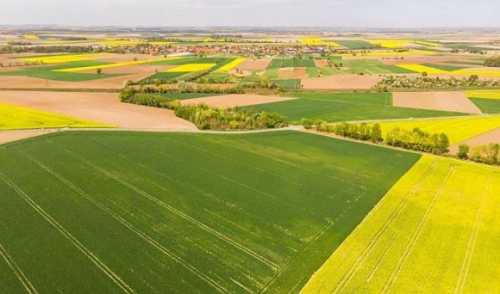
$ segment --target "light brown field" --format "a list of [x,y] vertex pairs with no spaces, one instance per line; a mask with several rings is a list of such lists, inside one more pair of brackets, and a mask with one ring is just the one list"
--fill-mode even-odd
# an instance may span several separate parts
[[242,71],[261,71],[265,70],[271,61],[271,59],[267,58],[263,58],[265,59],[247,59],[236,68]]
[[106,123],[122,128],[133,129],[167,129],[190,130],[196,130],[195,126],[189,122],[176,117],[173,111],[169,110],[123,103],[119,99],[117,93],[91,93],[69,92],[47,92],[25,91],[0,91],[0,102],[4,102],[16,105],[28,107],[45,111],[58,113],[68,115],[73,117]]
[[481,114],[481,110],[467,98],[464,92],[458,92],[397,92],[393,93],[393,105],[399,107],[403,107],[423,109],[447,111],[476,114]]
[[0,145],[3,144],[11,142],[28,138],[42,135],[50,133],[57,131],[52,129],[48,129],[42,130],[43,129],[39,129],[37,130],[18,130],[0,131]]
[[194,105],[205,104],[209,106],[214,107],[229,108],[239,106],[246,106],[278,102],[295,99],[297,98],[292,98],[276,96],[270,96],[247,94],[232,94],[230,95],[226,95],[198,98],[182,100],[181,103],[184,105]]
[[382,78],[380,76],[366,75],[362,75],[347,74],[343,75],[334,75],[325,77],[317,78],[307,78],[302,80],[303,88],[310,90],[332,90],[355,89],[369,89],[376,85]]
[[279,71],[279,77],[283,79],[302,79],[307,77],[307,73],[305,68],[303,67],[297,67],[293,68],[280,68]]

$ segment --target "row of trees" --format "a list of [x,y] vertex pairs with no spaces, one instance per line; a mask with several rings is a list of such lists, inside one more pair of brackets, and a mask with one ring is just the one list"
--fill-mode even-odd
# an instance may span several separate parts
[[375,89],[382,92],[387,92],[392,90],[405,89],[445,89],[468,88],[491,88],[500,87],[500,80],[481,80],[477,75],[473,75],[463,78],[449,77],[451,78],[433,77],[428,77],[425,73],[421,76],[416,77],[402,76],[385,76],[375,87]]
[[500,165],[500,144],[491,143],[487,145],[478,146],[471,148],[465,144],[459,146],[458,157],[462,159],[468,159],[477,162],[484,163],[492,165]]
[[288,126],[287,119],[279,114],[275,113],[271,113],[263,111],[259,112],[234,108],[225,109],[221,108],[212,108],[204,104],[200,105],[180,105],[175,110],[176,117],[177,116],[192,122],[200,129],[205,130],[248,130],[259,129],[280,128]]
[[408,130],[397,128],[390,130],[383,138],[381,126],[377,123],[373,124],[362,123],[358,124],[342,123],[329,123],[322,121],[313,121],[303,118],[302,123],[306,129],[315,129],[321,132],[333,133],[339,136],[347,137],[364,141],[370,141],[374,143],[384,143],[391,146],[437,154],[443,154],[448,152],[449,144],[449,140],[446,134],[442,133],[436,134],[429,133],[417,128],[412,130]]
[[418,128],[415,128],[411,130],[407,130],[398,128],[395,128],[388,132],[385,138],[385,143],[391,146],[437,154],[443,154],[449,152],[449,137],[444,133],[436,133],[432,134],[424,131]]
[[132,88],[130,88],[121,92],[120,97],[122,102],[142,105],[154,107],[171,109],[175,111],[176,116],[193,122],[199,129],[208,130],[251,130],[256,129],[279,128],[289,126],[286,117],[276,113],[271,113],[263,111],[259,112],[237,108],[222,109],[224,108],[213,108],[206,105],[182,105],[179,100],[166,98],[159,94],[138,92]]

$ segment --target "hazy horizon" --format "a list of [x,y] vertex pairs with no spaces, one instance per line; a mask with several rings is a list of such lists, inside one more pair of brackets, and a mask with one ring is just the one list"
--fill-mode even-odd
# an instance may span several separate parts
[[176,0],[172,1],[150,0],[88,0],[84,2],[70,2],[63,0],[6,0],[0,12],[0,25],[58,25],[81,26],[142,26],[201,27],[222,26],[235,27],[239,26],[258,27],[331,27],[400,29],[409,28],[500,28],[500,19],[495,13],[500,10],[500,2],[493,3],[488,0],[478,0],[473,2],[465,0],[443,0],[439,1],[423,0],[408,3],[394,0],[371,1],[367,0],[315,0],[304,1],[292,0],[256,0],[252,1],[234,0]]

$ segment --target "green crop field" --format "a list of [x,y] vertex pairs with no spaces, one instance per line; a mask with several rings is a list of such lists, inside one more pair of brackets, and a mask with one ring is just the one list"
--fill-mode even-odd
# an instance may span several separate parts
[[268,66],[268,69],[282,68],[291,67],[315,67],[314,59],[305,57],[304,58],[300,58],[296,57],[290,58],[282,57],[284,58],[274,58]]
[[388,65],[378,60],[364,59],[347,59],[343,61],[344,67],[348,69],[339,73],[352,73],[357,74],[361,73],[370,74],[379,74],[402,73],[414,73],[413,71],[409,70],[393,65]]
[[425,155],[389,192],[311,279],[302,291],[306,293],[500,293],[500,286],[498,282],[500,253],[498,249],[500,242],[500,169],[456,160]]
[[273,80],[273,84],[274,83],[279,87],[286,90],[296,90],[300,89],[301,85],[301,80],[299,79],[285,79],[283,80]]
[[117,76],[117,74],[108,74],[104,73],[100,74],[94,73],[66,72],[56,71],[62,69],[84,67],[101,65],[108,64],[103,62],[97,61],[85,60],[87,61],[78,61],[61,64],[50,66],[40,66],[21,69],[14,71],[0,72],[0,75],[9,76],[24,76],[44,79],[51,80],[75,82],[80,81],[86,81],[99,79],[112,77],[113,76]]
[[342,46],[347,48],[348,49],[368,49],[374,48],[378,47],[366,41],[362,40],[336,40],[336,43],[340,44]]
[[492,114],[496,113],[500,113],[500,99],[493,99],[473,98],[468,98],[484,113],[492,113]]
[[298,92],[286,95],[299,97],[299,99],[281,102],[251,106],[252,109],[263,110],[273,112],[277,112],[286,116],[291,120],[295,121],[303,118],[320,119],[331,121],[344,121],[399,118],[420,117],[429,117],[457,115],[457,113],[396,107],[392,106],[392,94],[388,93],[348,93]]
[[91,132],[70,132],[31,139],[0,147],[0,274],[4,293],[190,293],[297,292],[391,187],[418,159],[420,155],[296,132],[279,132],[241,135],[177,134]]
[[[234,58],[218,57],[185,57],[187,58],[171,59],[164,60],[147,63],[150,65],[175,65],[198,64],[216,64],[212,67],[207,72],[207,74],[215,71],[230,62],[234,60]],[[190,72],[158,72],[143,80],[145,81],[152,80],[171,81],[175,79],[182,79],[182,76],[190,76]]]

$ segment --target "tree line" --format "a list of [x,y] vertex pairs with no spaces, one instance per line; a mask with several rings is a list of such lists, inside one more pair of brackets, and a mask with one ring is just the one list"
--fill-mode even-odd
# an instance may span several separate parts
[[324,121],[314,121],[307,119],[303,119],[302,124],[307,129],[316,129],[317,131],[331,133],[337,135],[363,141],[370,141],[373,143],[384,143],[391,146],[436,154],[443,154],[448,152],[449,146],[449,139],[447,135],[443,133],[429,133],[417,128],[411,130],[407,130],[399,128],[395,128],[388,132],[383,136],[381,127],[379,123],[371,124],[366,123],[354,124],[344,122],[340,123],[328,123]]
[[462,159],[466,159],[477,162],[482,163],[493,165],[500,165],[500,144],[494,143],[485,145],[477,146],[471,148],[471,147],[465,144],[460,145],[458,152],[458,157]]

